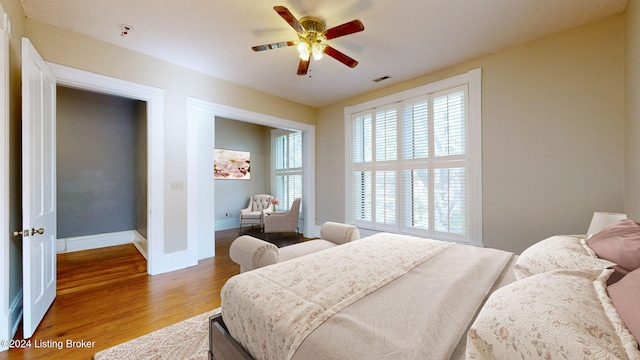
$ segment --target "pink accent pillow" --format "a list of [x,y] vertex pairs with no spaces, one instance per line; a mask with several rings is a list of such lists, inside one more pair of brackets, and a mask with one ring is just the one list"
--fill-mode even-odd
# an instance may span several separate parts
[[611,300],[620,317],[636,340],[640,343],[640,268],[627,274],[620,280],[607,288]]
[[615,263],[628,272],[640,268],[640,226],[634,220],[622,220],[606,227],[590,238],[587,243],[589,247],[593,249],[600,258],[608,260]]

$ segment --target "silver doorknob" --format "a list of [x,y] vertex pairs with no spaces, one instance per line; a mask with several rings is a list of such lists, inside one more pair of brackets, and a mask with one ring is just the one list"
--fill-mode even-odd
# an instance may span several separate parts
[[35,235],[36,233],[41,235],[44,234],[44,228],[40,228],[36,230],[37,229],[33,228],[31,230],[31,236]]

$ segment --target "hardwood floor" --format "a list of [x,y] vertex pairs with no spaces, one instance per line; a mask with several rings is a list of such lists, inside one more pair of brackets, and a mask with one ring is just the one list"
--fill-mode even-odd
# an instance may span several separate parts
[[[21,349],[15,348],[0,353],[0,359],[91,359],[94,353],[221,306],[219,291],[228,278],[239,273],[239,266],[228,257],[229,244],[239,234],[237,229],[216,232],[216,256],[199,262],[197,266],[164,274],[149,276],[146,272],[146,261],[132,244],[57,255],[57,297],[31,339],[31,347]],[[295,237],[286,235],[272,240],[279,247],[298,242]],[[22,328],[14,340],[21,340]],[[67,341],[79,343],[68,348]]]

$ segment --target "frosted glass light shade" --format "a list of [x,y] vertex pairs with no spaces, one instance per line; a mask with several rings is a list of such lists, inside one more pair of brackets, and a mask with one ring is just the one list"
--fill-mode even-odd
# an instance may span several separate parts
[[626,214],[619,213],[601,212],[594,212],[591,223],[588,230],[587,234],[592,235],[597,233],[604,228],[609,225],[621,220],[626,220],[627,218]]

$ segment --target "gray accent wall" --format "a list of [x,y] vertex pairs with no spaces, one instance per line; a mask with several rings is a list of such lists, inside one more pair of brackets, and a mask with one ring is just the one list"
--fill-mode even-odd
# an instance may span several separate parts
[[[228,228],[238,225],[240,209],[245,208],[248,204],[250,196],[256,194],[270,193],[271,184],[270,179],[271,148],[270,141],[270,132],[273,128],[259,125],[217,117],[215,121],[215,148],[244,151],[249,151],[251,158],[251,178],[247,180],[224,179],[214,181],[215,193],[215,216],[216,224],[234,224],[222,227]],[[211,169],[211,177],[213,180],[213,169]],[[218,226],[215,230],[222,230]]]
[[136,213],[135,230],[145,238],[148,238],[147,232],[148,218],[147,216],[148,212],[148,193],[147,189],[148,179],[147,175],[148,171],[147,161],[148,157],[147,151],[148,147],[147,116],[147,103],[142,101],[136,101],[137,105],[137,116],[135,120],[135,144],[136,148],[135,155],[135,199]]
[[[146,162],[146,142],[146,121],[140,121],[146,114],[144,103],[123,98],[62,87],[57,87],[57,186],[58,238],[65,238],[132,230],[138,227],[146,228],[146,216],[135,216],[146,212]],[[137,202],[144,204],[145,208],[137,208]],[[137,166],[143,169],[136,172]],[[138,138],[145,140],[137,142]]]

